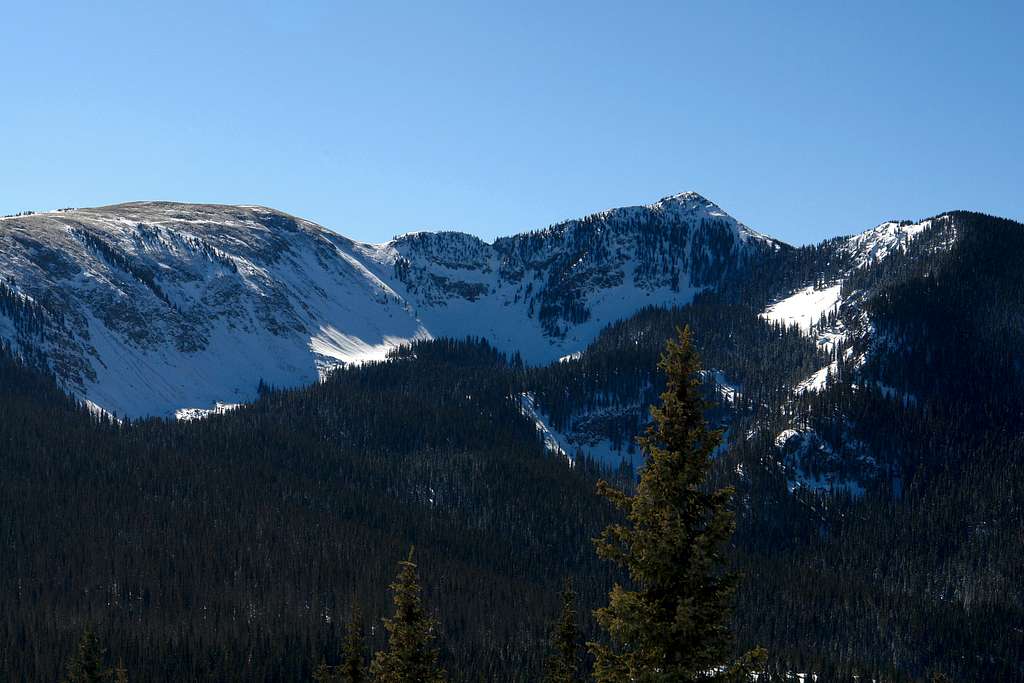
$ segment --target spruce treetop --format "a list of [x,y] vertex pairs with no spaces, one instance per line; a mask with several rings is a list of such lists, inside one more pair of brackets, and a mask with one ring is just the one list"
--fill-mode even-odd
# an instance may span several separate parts
[[384,624],[389,635],[388,648],[376,654],[371,666],[371,673],[374,679],[383,683],[440,683],[446,680],[445,671],[438,665],[438,652],[433,643],[436,636],[436,620],[428,614],[423,604],[413,549],[409,551],[408,559],[400,562],[399,576],[391,586],[395,611],[393,617],[384,619]]
[[679,341],[669,341],[658,367],[666,375],[666,390],[661,395],[661,405],[651,407],[652,424],[638,442],[647,457],[636,492],[633,496],[602,481],[597,490],[625,513],[626,523],[610,525],[595,542],[599,556],[622,566],[628,573],[633,587],[613,586],[608,606],[594,611],[598,623],[608,634],[610,642],[588,644],[596,658],[595,677],[598,681],[674,681],[721,680],[731,676],[750,659],[746,656],[738,663],[729,663],[732,646],[728,623],[737,578],[722,571],[724,546],[735,529],[734,515],[729,508],[733,488],[707,489],[712,453],[721,442],[722,432],[709,429],[704,417],[706,403],[701,396],[700,363],[689,329],[679,330]]

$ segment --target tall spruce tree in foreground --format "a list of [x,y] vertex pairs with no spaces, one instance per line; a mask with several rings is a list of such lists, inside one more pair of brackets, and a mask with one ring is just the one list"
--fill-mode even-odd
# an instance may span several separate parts
[[446,679],[445,673],[438,663],[438,652],[434,645],[436,622],[426,611],[422,603],[421,590],[411,548],[408,558],[400,563],[400,569],[397,579],[391,586],[395,608],[393,618],[383,620],[388,633],[388,648],[375,654],[371,667],[371,674],[374,680],[384,683],[443,683]]
[[666,374],[667,388],[661,396],[661,407],[651,407],[653,422],[638,442],[647,458],[634,496],[601,481],[597,490],[626,514],[626,523],[609,526],[595,542],[599,556],[626,568],[634,587],[632,591],[616,584],[610,593],[608,606],[594,611],[597,622],[610,636],[610,644],[588,643],[596,659],[594,675],[597,681],[670,682],[727,680],[735,678],[765,656],[760,648],[731,662],[732,640],[728,624],[737,578],[722,571],[723,547],[735,529],[734,515],[728,508],[734,489],[707,490],[706,484],[711,465],[711,454],[721,441],[722,432],[709,429],[704,417],[705,403],[700,395],[699,362],[688,328],[679,332],[679,342],[669,340],[658,367]]
[[571,579],[566,578],[562,598],[563,603],[561,615],[554,627],[551,640],[552,653],[545,662],[544,683],[572,683],[578,680],[579,660],[579,636],[576,618],[576,596]]
[[[75,652],[67,662],[67,673],[63,683],[98,683],[109,680],[115,672],[104,664],[105,651],[100,644],[98,639],[91,627],[87,626],[80,639]],[[126,672],[123,677],[126,681]]]

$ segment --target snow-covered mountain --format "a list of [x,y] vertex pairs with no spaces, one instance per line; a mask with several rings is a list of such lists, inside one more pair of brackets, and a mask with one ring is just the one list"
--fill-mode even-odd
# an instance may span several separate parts
[[[821,490],[846,489],[855,495],[872,476],[884,474],[862,442],[852,436],[851,422],[831,424],[826,438],[810,429],[806,406],[830,381],[858,385],[867,382],[904,404],[915,397],[879,370],[892,341],[876,328],[873,312],[880,289],[912,276],[931,253],[947,253],[958,225],[946,215],[920,222],[885,223],[856,235],[831,239],[821,244],[770,253],[754,268],[727,283],[722,296],[703,300],[698,309],[716,311],[694,321],[714,344],[704,361],[726,363],[720,367],[711,364],[705,374],[710,396],[725,411],[720,426],[728,427],[731,414],[758,415],[754,430],[740,430],[729,434],[755,436],[761,427],[772,431],[767,443],[777,442],[781,435],[801,435],[801,440],[782,439],[776,447],[778,463],[783,463],[794,485]],[[640,365],[631,359],[630,344],[647,336],[655,336],[659,347],[672,328],[640,314],[597,345],[598,359],[591,358],[595,348],[564,358],[574,369],[559,380],[574,389],[556,389],[522,397],[523,412],[536,421],[548,447],[571,456],[584,453],[613,466],[625,461],[636,467],[643,462],[631,439],[646,423],[648,406],[657,399],[656,355],[645,355]],[[773,345],[779,339],[766,332],[757,337],[750,324],[757,318],[794,329],[817,349],[796,351]],[[594,380],[609,364],[630,381]],[[757,346],[773,347],[778,355],[764,354]],[[751,374],[748,359],[755,359],[759,369]],[[766,387],[781,388],[785,393],[765,392]],[[749,390],[758,399],[742,400]]]
[[609,210],[547,228],[486,243],[474,237],[457,233],[412,233],[383,246],[374,261],[393,264],[393,287],[416,307],[417,316],[433,334],[451,336],[470,334],[485,336],[503,350],[520,352],[528,362],[548,362],[581,351],[606,324],[630,315],[644,305],[686,304],[700,290],[714,287],[729,274],[782,245],[738,223],[715,204],[692,192],[664,198],[655,204]]
[[409,233],[384,244],[359,243],[304,220],[264,207],[200,205],[148,202],[0,218],[0,336],[25,354],[45,360],[71,391],[106,411],[124,415],[166,415],[252,399],[260,383],[288,386],[314,381],[325,369],[343,363],[383,358],[389,349],[404,341],[437,336],[485,336],[502,350],[520,353],[529,362],[542,363],[581,351],[605,325],[648,305],[685,304],[700,290],[712,288],[753,261],[781,248],[781,243],[748,229],[702,196],[684,192],[645,206],[614,209],[488,243],[464,233]]
[[[856,354],[858,363],[863,363],[875,342],[872,322],[863,305],[870,290],[870,281],[856,278],[875,266],[881,266],[888,257],[907,253],[912,243],[930,229],[943,234],[947,239],[942,246],[947,249],[955,234],[955,227],[947,214],[918,222],[886,222],[856,235],[832,240],[826,244],[831,255],[827,269],[819,273],[815,284],[802,287],[775,301],[761,313],[762,318],[788,326],[796,325],[829,354],[843,353],[847,359]],[[837,370],[839,358],[835,358],[830,365],[822,368],[797,386],[797,391],[812,391],[822,388],[830,372]]]
[[213,406],[217,401],[236,402],[251,398],[260,380],[281,386],[316,380],[318,367],[337,359],[352,360],[380,355],[392,343],[429,334],[385,283],[364,267],[357,256],[360,246],[305,221],[262,208],[142,203],[17,217],[0,221],[0,272],[12,290],[38,308],[41,323],[25,330],[7,321],[6,333],[18,346],[38,348],[70,389],[106,410],[129,415],[168,414],[180,408]]
[[[908,389],[892,386],[882,369],[886,364],[877,362],[905,343],[879,332],[871,310],[883,287],[920,273],[911,264],[923,265],[931,253],[947,253],[956,238],[958,227],[951,213],[918,222],[887,222],[853,236],[831,240],[823,245],[825,267],[816,272],[814,283],[786,292],[759,314],[761,318],[787,326],[796,326],[819,347],[830,361],[792,387],[794,395],[823,391],[829,382],[842,382],[857,388],[869,383],[894,402],[905,405],[918,400]],[[856,421],[848,415],[833,414],[831,442],[806,424],[809,416],[794,410],[788,425],[775,438],[778,459],[787,471],[792,485],[818,491],[846,491],[856,496],[863,492],[863,484],[875,478],[885,478],[896,492],[901,483],[893,468],[880,467],[865,444],[848,433]]]

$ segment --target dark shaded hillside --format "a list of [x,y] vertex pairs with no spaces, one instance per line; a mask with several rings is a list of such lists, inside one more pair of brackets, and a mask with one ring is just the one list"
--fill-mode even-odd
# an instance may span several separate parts
[[869,306],[881,337],[880,352],[870,371],[889,384],[921,397],[954,399],[980,420],[1010,421],[1019,427],[1024,416],[1024,313],[1024,226],[1016,222],[975,213],[955,212],[949,218],[957,239],[948,249],[935,251],[927,258],[905,263],[902,276],[879,284]]
[[[716,294],[702,294],[690,305],[680,308],[644,308],[631,318],[609,325],[581,357],[528,371],[527,385],[537,396],[556,428],[565,429],[582,413],[612,409],[617,418],[596,426],[597,434],[617,444],[628,444],[648,423],[647,408],[654,403],[665,386],[656,366],[666,341],[681,327],[689,326],[694,330],[706,369],[717,371],[740,388],[728,403],[731,413],[745,415],[775,411],[789,399],[792,386],[829,360],[826,356],[796,330],[786,329],[758,318],[755,310],[745,305],[731,303]],[[718,403],[712,377],[707,380],[707,398]]]
[[[820,392],[803,395],[789,408],[817,433],[863,444],[889,478],[858,502],[833,499],[807,501],[820,513],[821,532],[790,547],[739,555],[752,580],[745,583],[739,604],[751,642],[767,642],[796,669],[850,676],[857,671],[841,652],[858,652],[867,671],[883,671],[887,680],[942,670],[956,680],[1024,680],[1024,592],[1019,579],[1024,539],[1024,374],[1024,225],[980,214],[955,212],[938,219],[908,249],[857,273],[843,286],[860,292],[875,328],[862,367],[855,355],[840,363],[836,381]],[[742,461],[755,462],[766,448],[742,443],[733,454]]]
[[356,595],[374,618],[385,613],[387,585],[410,544],[416,544],[430,601],[442,618],[446,663],[461,680],[476,671],[492,679],[534,680],[544,653],[547,617],[555,611],[557,587],[563,575],[586,573],[580,592],[592,604],[605,586],[589,543],[608,515],[593,494],[594,476],[583,466],[572,468],[543,452],[532,423],[521,417],[509,397],[515,379],[500,357],[482,343],[439,343],[415,348],[416,357],[339,373],[328,381],[305,390],[268,393],[252,407],[187,425],[153,421],[121,426],[93,418],[60,397],[50,384],[3,356],[0,398],[0,539],[0,668],[14,681],[56,680],[64,656],[89,620],[139,680],[302,680],[323,654],[336,653],[341,623]]

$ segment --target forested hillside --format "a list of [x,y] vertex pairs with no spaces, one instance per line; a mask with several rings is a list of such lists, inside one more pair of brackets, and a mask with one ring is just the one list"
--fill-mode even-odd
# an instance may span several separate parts
[[320,657],[337,653],[340,629],[356,597],[379,627],[395,562],[415,543],[430,602],[442,617],[445,664],[462,679],[532,680],[544,655],[547,616],[557,608],[557,587],[565,575],[580,575],[581,594],[591,603],[608,586],[588,543],[610,514],[593,495],[595,476],[581,461],[573,468],[544,452],[533,426],[508,398],[519,380],[499,355],[483,343],[435,343],[415,348],[415,357],[344,371],[309,389],[266,393],[255,405],[200,421],[116,424],[76,407],[36,373],[22,369],[4,353],[1,401],[0,534],[6,550],[0,556],[0,668],[14,681],[56,680],[65,657],[88,621],[139,680],[307,680]]
[[[755,280],[739,273],[682,308],[651,307],[607,326],[585,351],[549,365],[531,366],[479,339],[421,341],[392,352],[386,361],[341,367],[310,387],[279,389],[263,381],[257,401],[201,419],[117,421],[66,396],[48,373],[47,358],[2,346],[0,357],[0,669],[13,681],[53,681],[88,623],[136,680],[309,680],[321,659],[334,664],[352,602],[362,603],[377,648],[395,565],[414,546],[428,606],[440,619],[441,662],[455,681],[535,681],[539,678],[565,577],[573,578],[584,636],[596,635],[590,612],[604,603],[615,574],[596,558],[591,541],[617,514],[593,492],[600,476],[630,487],[640,455],[629,444],[647,423],[646,409],[663,386],[654,364],[678,325],[690,325],[703,359],[709,421],[726,431],[710,484],[735,484],[738,525],[728,559],[743,575],[734,612],[737,652],[764,644],[772,672],[817,672],[826,680],[920,680],[939,672],[956,680],[1024,679],[1024,596],[1019,579],[1024,526],[1022,324],[1024,233],[1018,223],[957,212],[914,224],[885,224],[871,235],[774,252]],[[0,298],[30,337],[45,314],[7,287]],[[819,299],[805,293],[828,292],[835,302],[790,324],[776,303]],[[853,252],[851,239],[873,245]]]

